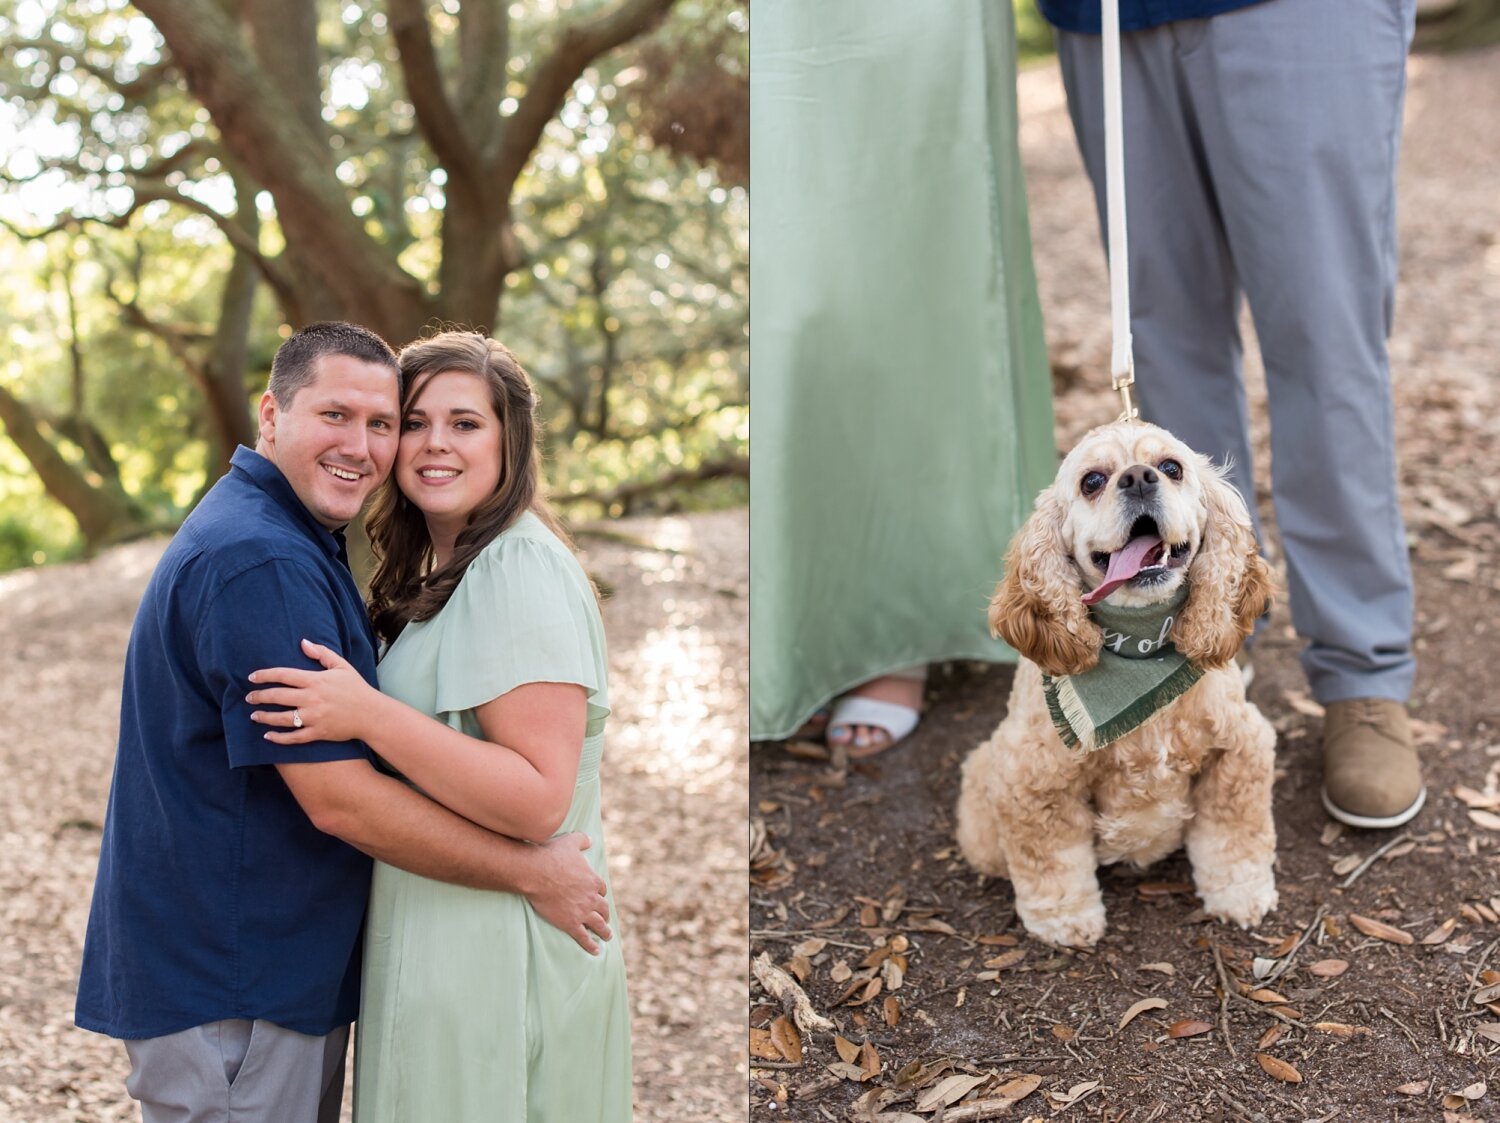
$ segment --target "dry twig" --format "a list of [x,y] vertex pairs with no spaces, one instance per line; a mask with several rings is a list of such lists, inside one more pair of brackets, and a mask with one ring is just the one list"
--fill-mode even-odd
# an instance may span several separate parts
[[752,963],[752,969],[757,979],[769,994],[780,1002],[800,1030],[810,1035],[816,1030],[833,1031],[836,1027],[834,1023],[816,1012],[807,996],[795,979],[772,963],[768,954],[762,953]]
[[1409,832],[1402,832],[1378,848],[1356,867],[1341,884],[1341,888],[1347,889],[1376,861],[1387,852],[1401,843],[1410,840],[1411,836]]
[[1228,1007],[1228,998],[1232,989],[1221,955],[1218,941],[1214,941],[1212,945],[1213,956],[1220,983],[1220,992],[1219,1015],[1222,1036],[1231,1058],[1238,1059],[1230,1036],[1227,1011]]

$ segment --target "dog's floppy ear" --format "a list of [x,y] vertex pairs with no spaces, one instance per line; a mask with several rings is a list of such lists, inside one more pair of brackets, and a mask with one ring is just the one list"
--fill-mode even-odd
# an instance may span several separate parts
[[1036,509],[1012,541],[1005,563],[1005,573],[989,605],[990,630],[1051,676],[1076,675],[1096,665],[1103,636],[1082,602],[1082,584],[1063,543],[1061,529],[1066,503],[1049,487],[1038,498]]
[[1208,516],[1201,546],[1187,574],[1191,593],[1172,633],[1174,646],[1193,663],[1205,669],[1227,665],[1253,630],[1255,622],[1265,611],[1274,590],[1270,570],[1259,553],[1246,503],[1221,471],[1200,456],[1199,466]]

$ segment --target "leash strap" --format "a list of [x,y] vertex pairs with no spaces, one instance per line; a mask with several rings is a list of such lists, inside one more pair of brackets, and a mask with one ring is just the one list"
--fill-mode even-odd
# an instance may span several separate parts
[[1121,420],[1138,417],[1138,410],[1132,402],[1131,391],[1135,378],[1130,318],[1121,81],[1119,10],[1118,0],[1101,0],[1103,53],[1103,91],[1104,95],[1108,257],[1109,261],[1112,326],[1111,376],[1113,388],[1121,394],[1124,411]]

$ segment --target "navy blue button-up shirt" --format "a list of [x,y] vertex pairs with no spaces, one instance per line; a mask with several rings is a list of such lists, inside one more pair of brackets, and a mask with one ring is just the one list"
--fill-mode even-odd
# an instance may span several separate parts
[[[1264,1],[1260,0],[1119,0],[1120,26],[1122,31],[1142,30],[1178,20],[1206,18]],[[1063,31],[1101,35],[1101,0],[1037,0],[1037,5],[1043,16],[1053,25]]]
[[276,746],[250,718],[248,672],[271,666],[313,666],[298,647],[303,637],[331,646],[374,683],[375,647],[363,603],[347,567],[342,540],[315,521],[274,464],[243,446],[235,452],[230,469],[183,524],[157,566],[136,615],[126,658],[119,740],[79,986],[75,1020],[81,1027],[127,1039],[159,1036],[226,1018],[263,1018],[300,1033],[322,1036],[357,1015],[361,927],[372,869],[369,858],[312,826],[273,765],[370,757],[357,741]]

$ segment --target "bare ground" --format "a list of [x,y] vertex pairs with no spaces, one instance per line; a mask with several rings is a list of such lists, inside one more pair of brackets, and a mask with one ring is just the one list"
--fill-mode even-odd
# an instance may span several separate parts
[[[644,1123],[727,1123],[744,1118],[744,1048],[742,958],[746,944],[746,683],[748,555],[745,511],[673,518],[623,520],[581,540],[589,570],[614,592],[605,603],[615,710],[604,761],[605,821],[634,1013],[637,1118]],[[140,1118],[122,1088],[128,1066],[119,1043],[72,1027],[73,997],[113,757],[123,653],[136,603],[164,542],[123,546],[89,562],[0,576],[0,876],[0,1119],[17,1123],[91,1123]]]
[[[1318,803],[1320,714],[1308,696],[1284,604],[1257,649],[1253,698],[1280,731],[1275,799],[1281,908],[1249,934],[1203,920],[1181,854],[1146,872],[1101,871],[1110,931],[1092,953],[1056,952],[1025,937],[1006,882],[984,882],[960,861],[951,836],[960,762],[1003,715],[1011,670],[970,664],[940,669],[929,688],[929,715],[908,746],[846,771],[804,746],[761,746],[752,756],[752,951],[802,978],[813,1007],[837,1027],[789,1041],[781,1005],[751,978],[751,1118],[936,1120],[1019,1119],[1346,1121],[1500,1119],[1494,1083],[1500,1023],[1489,971],[1500,966],[1500,832],[1500,416],[1495,369],[1500,339],[1500,49],[1412,59],[1400,184],[1401,280],[1392,350],[1403,492],[1417,586],[1419,675],[1411,708],[1428,767],[1429,805],[1404,834],[1330,830]],[[1056,383],[1059,448],[1118,411],[1108,386],[1108,292],[1093,203],[1073,142],[1054,65],[1021,75],[1022,134],[1038,268]],[[1262,496],[1268,484],[1263,382],[1252,346],[1250,378]],[[1275,994],[1246,997],[1261,969]],[[1141,999],[1156,1001],[1121,1025]]]

